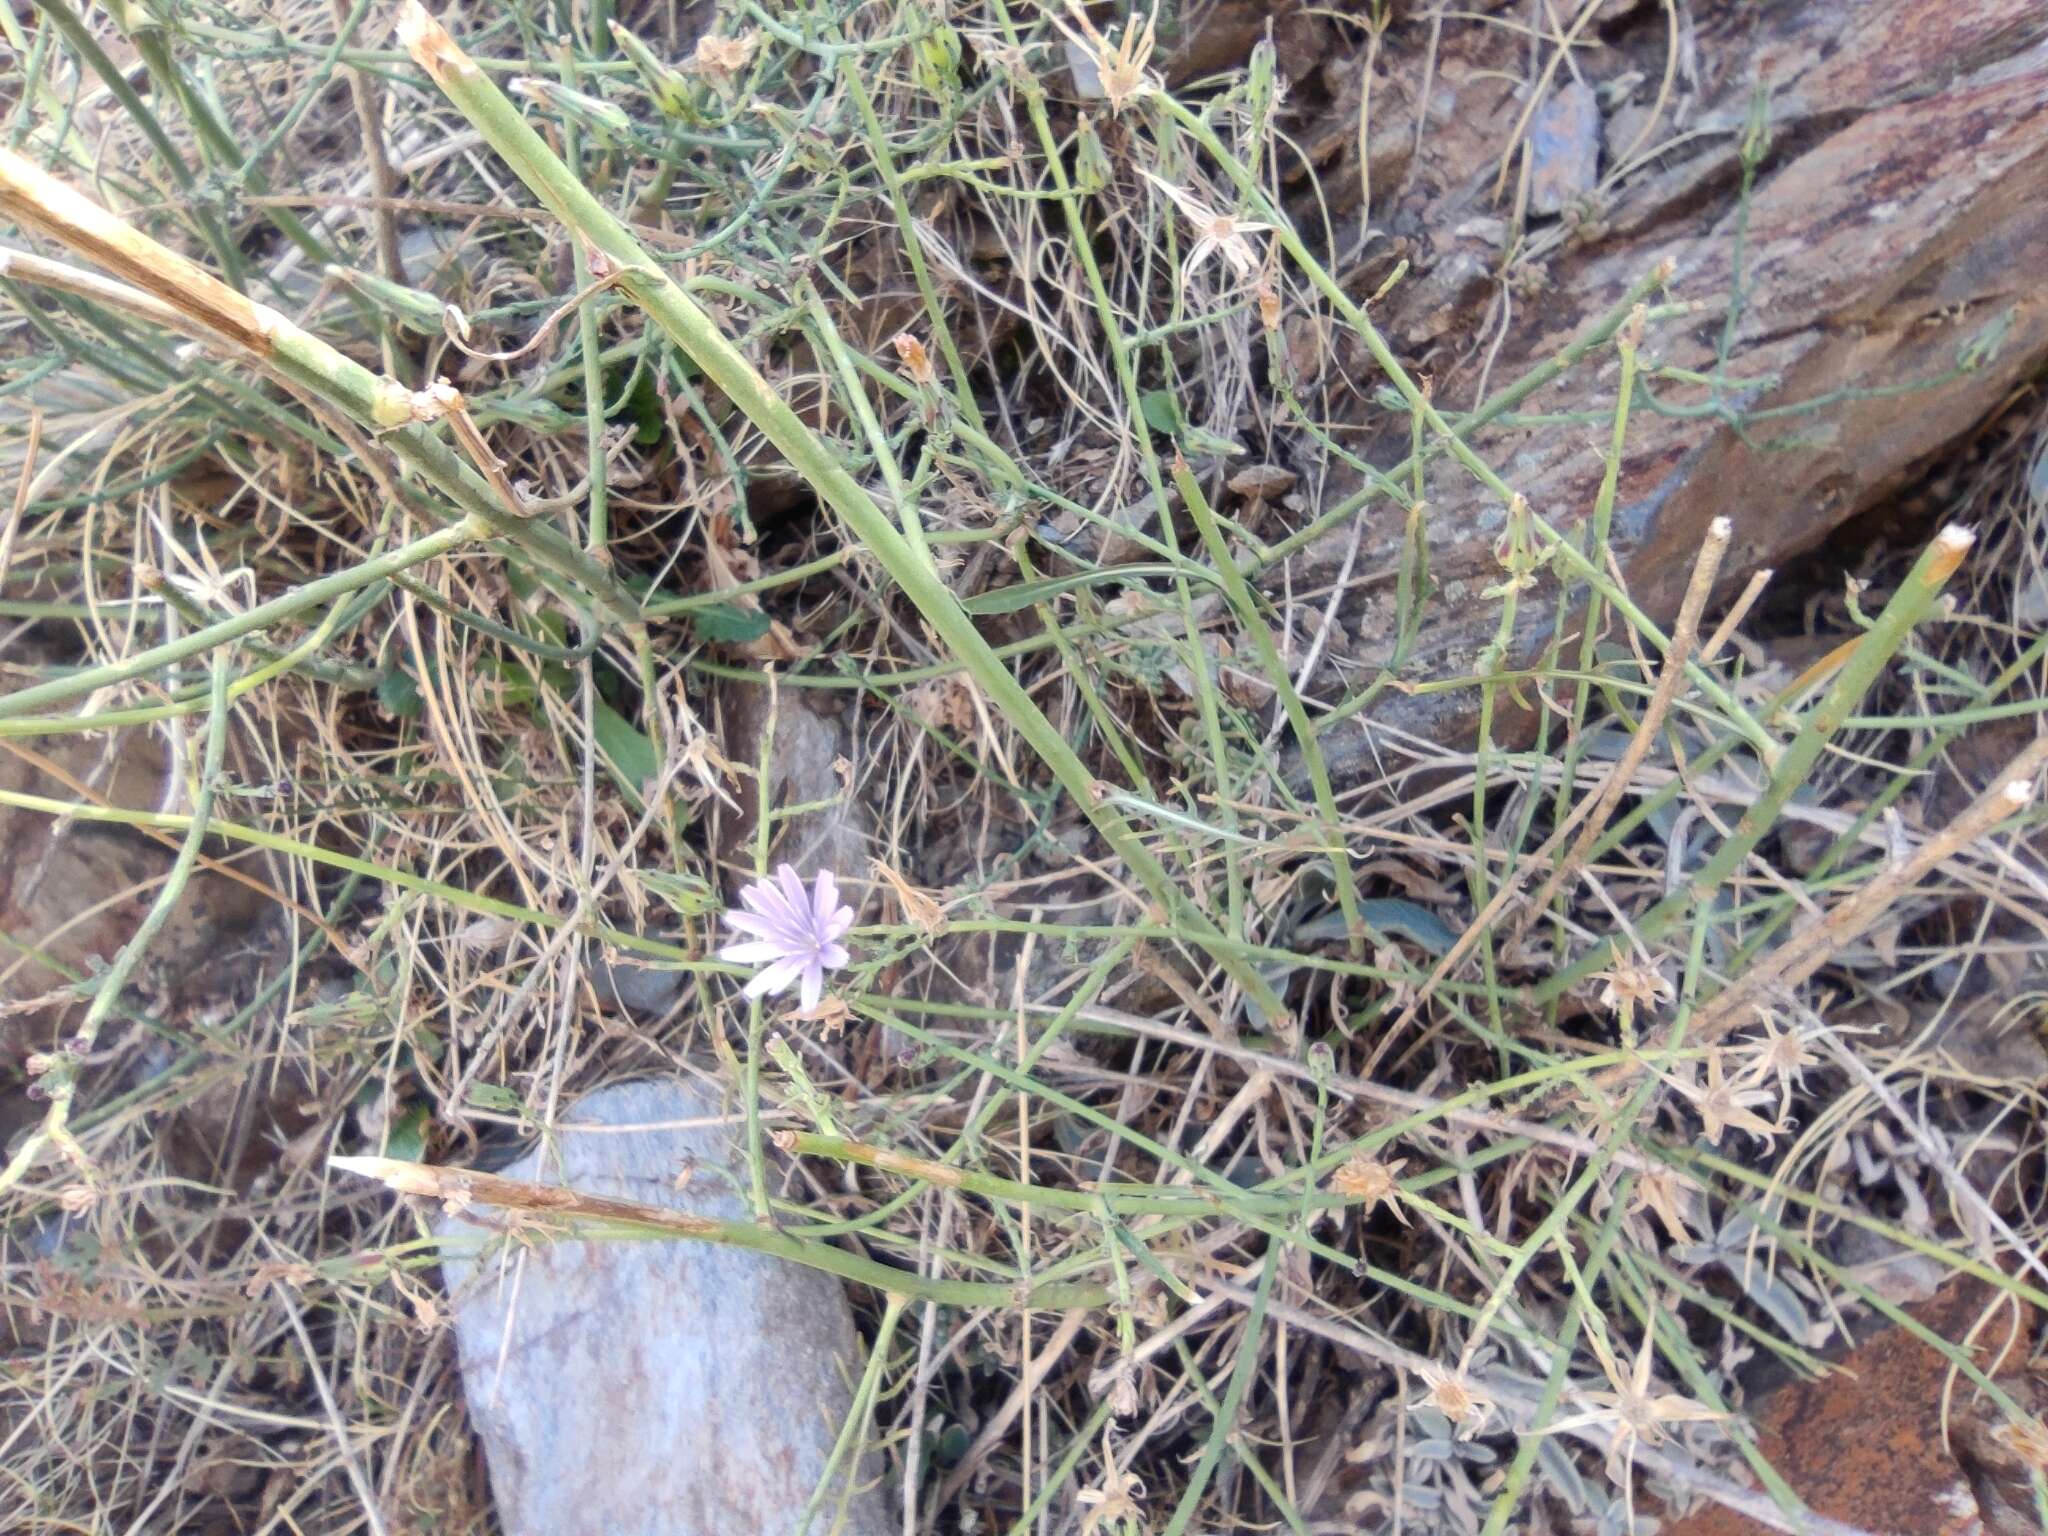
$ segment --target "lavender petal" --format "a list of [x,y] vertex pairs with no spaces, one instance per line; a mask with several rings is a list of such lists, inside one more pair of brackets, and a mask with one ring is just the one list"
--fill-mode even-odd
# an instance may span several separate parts
[[723,916],[724,923],[734,931],[764,940],[780,942],[785,938],[787,925],[770,919],[752,914],[728,910]]
[[778,993],[786,989],[793,981],[797,980],[805,965],[802,957],[782,959],[766,967],[746,985],[744,995],[751,998]]
[[782,896],[788,904],[791,914],[798,922],[808,925],[811,919],[811,908],[807,893],[793,866],[786,863],[779,866],[776,875]]
[[787,957],[787,947],[773,940],[755,939],[725,945],[717,951],[717,958],[732,963],[751,965],[767,964]]
[[787,927],[801,920],[799,913],[790,908],[781,890],[772,880],[762,879],[747,884],[740,893],[742,903],[753,912],[770,922]]

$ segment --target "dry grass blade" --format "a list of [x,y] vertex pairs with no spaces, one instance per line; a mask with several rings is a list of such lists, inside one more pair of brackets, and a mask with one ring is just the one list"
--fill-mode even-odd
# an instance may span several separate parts
[[1653,693],[1627,745],[1612,766],[1586,812],[1569,848],[1528,904],[1534,912],[1547,908],[1562,883],[1571,878],[1608,824],[1612,814],[1664,727],[1665,719],[1684,682],[1686,669],[1698,640],[1698,628],[1731,538],[1732,524],[1726,517],[1713,519],[1692,571]]
[[1888,861],[1852,895],[1829,907],[1823,914],[1799,928],[1778,947],[1700,1009],[1688,1034],[1695,1044],[1709,1044],[1745,1022],[1762,999],[1805,982],[1841,950],[1864,933],[1935,870],[2015,817],[2035,801],[2038,777],[2048,764],[2048,736],[2034,741],[2006,765],[1991,788],[1954,819],[1924,840],[1903,861]]

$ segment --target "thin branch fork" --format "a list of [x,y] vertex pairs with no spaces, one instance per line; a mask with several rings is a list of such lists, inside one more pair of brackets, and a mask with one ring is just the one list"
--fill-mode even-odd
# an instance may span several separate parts
[[1529,904],[1531,912],[1541,911],[1583,862],[1651,748],[1683,684],[1706,603],[1712,591],[1732,535],[1731,519],[1719,516],[1712,521],[1690,578],[1659,675],[1641,722],[1603,782],[1570,848]]

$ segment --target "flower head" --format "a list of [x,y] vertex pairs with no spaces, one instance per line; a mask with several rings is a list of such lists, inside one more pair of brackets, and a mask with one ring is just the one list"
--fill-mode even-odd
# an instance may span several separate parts
[[1420,1366],[1420,1373],[1429,1390],[1408,1406],[1428,1406],[1443,1414],[1453,1425],[1456,1438],[1468,1441],[1484,1428],[1497,1406],[1491,1394],[1471,1380],[1464,1363],[1453,1371],[1431,1361]]
[[1249,279],[1258,271],[1259,261],[1248,236],[1273,230],[1273,224],[1247,221],[1210,207],[1183,189],[1150,172],[1140,170],[1143,175],[1170,198],[1194,228],[1198,237],[1182,264],[1180,280],[1184,289],[1191,283],[1195,270],[1212,255],[1220,255],[1240,279]]
[[1654,965],[1623,957],[1607,971],[1596,973],[1595,978],[1603,982],[1598,999],[1602,1007],[1615,1014],[1638,1007],[1653,1009],[1673,996],[1673,986]]
[[1767,1143],[1787,1129],[1784,1124],[1768,1122],[1755,1112],[1753,1107],[1768,1103],[1772,1096],[1768,1090],[1725,1081],[1721,1049],[1710,1047],[1706,1053],[1706,1082],[1703,1086],[1685,1078],[1666,1076],[1664,1080],[1688,1099],[1701,1118],[1708,1143],[1718,1147],[1725,1130],[1730,1126],[1755,1134]]
[[1096,27],[1077,0],[1068,0],[1068,6],[1079,33],[1055,15],[1052,20],[1076,51],[1086,58],[1096,74],[1101,96],[1108,101],[1112,115],[1118,115],[1135,100],[1158,93],[1161,82],[1146,68],[1156,44],[1157,4],[1141,24],[1135,13],[1126,23],[1114,48]]
[[780,992],[799,981],[802,1009],[816,1010],[822,998],[825,972],[848,964],[851,955],[841,941],[854,922],[854,911],[840,903],[836,879],[829,871],[820,870],[807,890],[793,867],[783,863],[773,877],[756,880],[743,887],[739,898],[745,910],[727,910],[724,922],[743,937],[720,949],[719,959],[763,967],[747,984],[744,994],[751,998]]
[[1677,1394],[1654,1392],[1653,1376],[1656,1330],[1653,1310],[1632,1370],[1625,1375],[1599,1331],[1590,1332],[1589,1339],[1614,1390],[1581,1390],[1579,1394],[1594,1406],[1549,1424],[1537,1433],[1552,1434],[1599,1424],[1612,1426],[1607,1463],[1609,1476],[1626,1487],[1631,1486],[1627,1474],[1639,1445],[1657,1446],[1669,1438],[1663,1426],[1674,1423],[1712,1422],[1726,1419],[1729,1415]]
[[1406,1158],[1383,1162],[1364,1152],[1356,1152],[1331,1174],[1326,1186],[1329,1191],[1348,1200],[1364,1203],[1368,1214],[1383,1201],[1404,1226],[1408,1222],[1400,1207],[1401,1192],[1396,1177],[1406,1164]]

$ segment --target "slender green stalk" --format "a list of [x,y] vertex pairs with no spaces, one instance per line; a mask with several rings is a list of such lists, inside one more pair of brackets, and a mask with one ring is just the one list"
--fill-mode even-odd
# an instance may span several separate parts
[[1181,456],[1176,454],[1171,474],[1207,548],[1226,597],[1278,695],[1301,752],[1329,849],[1337,896],[1354,957],[1361,953],[1366,926],[1360,914],[1355,878],[1332,785],[1319,740],[1271,632],[1258,611],[1251,590],[1237,564],[1200,485]]
[[[608,460],[605,449],[606,415],[604,376],[594,296],[577,307],[578,349],[582,372],[588,477],[586,548],[594,558],[608,560],[609,522]],[[593,279],[587,249],[579,244],[572,249],[572,269],[578,294],[588,292]],[[564,155],[571,164],[580,164],[580,136],[573,119],[565,119],[563,130]],[[565,43],[559,51],[565,82],[573,87],[576,82],[575,50]]]
[[887,135],[860,76],[862,67],[851,57],[843,56],[837,62],[838,73],[847,86],[866,128],[869,152],[887,190],[901,238],[901,246],[925,308],[927,319],[945,358],[955,405],[967,423],[978,430],[984,427],[963,360],[958,351],[917,235],[903,180],[888,146]]
[[843,1528],[845,1507],[860,1484],[860,1460],[855,1447],[872,1419],[881,1395],[881,1385],[890,1347],[909,1297],[892,1291],[885,1299],[883,1314],[869,1349],[868,1359],[847,1414],[821,1472],[818,1483],[798,1522],[797,1536],[807,1536],[831,1491],[835,1475],[844,1464],[847,1468],[840,1498],[840,1518],[829,1527],[835,1531]]
[[[1195,138],[1238,187],[1259,218],[1275,225],[1275,234],[1290,257],[1362,341],[1370,355],[1411,408],[1419,412],[1443,447],[1505,508],[1515,500],[1515,490],[1471,448],[1460,431],[1447,421],[1409,374],[1359,304],[1311,252],[1285,215],[1274,208],[1256,179],[1224,145],[1209,123],[1169,96],[1160,98],[1175,122]],[[1604,597],[1642,635],[1660,649],[1668,648],[1668,637],[1584,552],[1533,511],[1529,522],[1551,552]],[[1696,661],[1688,664],[1688,677],[1748,737],[1768,762],[1775,758],[1779,747],[1746,706],[1708,670]]]
[[799,1132],[781,1137],[781,1144],[793,1154],[825,1157],[992,1199],[1051,1210],[1094,1214],[1105,1202],[1116,1211],[1227,1215],[1244,1208],[1279,1214],[1310,1208],[1339,1207],[1347,1203],[1341,1195],[1315,1195],[1305,1183],[1303,1195],[1246,1193],[1226,1197],[1213,1190],[1167,1186],[1139,1189],[1072,1189],[1013,1180],[830,1135]]
[[1285,1008],[1256,970],[1215,950],[1210,941],[1221,937],[1215,925],[1185,894],[1117,810],[1102,800],[1090,771],[1022,685],[1003,667],[929,559],[920,555],[865,491],[684,290],[660,269],[630,231],[583,186],[489,79],[415,0],[409,0],[400,22],[401,37],[417,62],[549,209],[618,270],[620,286],[782,453],[898,584],[943,641],[959,656],[997,709],[1030,744],[1117,854],[1194,942],[1208,948],[1232,979],[1273,1017]]
[[212,709],[201,768],[193,794],[193,812],[174,863],[150,908],[116,958],[99,977],[78,1036],[67,1049],[56,1055],[41,1080],[51,1100],[43,1125],[28,1136],[0,1174],[0,1194],[19,1183],[47,1146],[56,1145],[83,1172],[91,1166],[68,1126],[76,1086],[78,1057],[91,1055],[104,1022],[115,1010],[135,968],[168,922],[190,880],[209,829],[212,808],[224,761],[229,711],[227,705],[228,658],[224,652],[215,657],[211,685]]
[[0,697],[0,720],[23,716],[49,705],[149,675],[263,629],[479,539],[487,532],[476,519],[466,518],[452,526],[424,536],[402,547],[292,590],[244,612],[122,660],[90,668]]
[[[41,14],[91,68],[149,141],[158,159],[181,189],[189,192],[195,183],[192,173],[156,117],[121,70],[109,58],[83,20],[62,0],[33,0]],[[235,272],[238,253],[211,213],[199,212],[195,220],[226,271]]]
[[[1590,557],[1597,565],[1606,563],[1612,514],[1625,447],[1627,427],[1634,389],[1643,322],[1633,314],[1616,339],[1619,379],[1605,464],[1592,515]],[[1565,767],[1557,787],[1554,815],[1560,826],[1568,815],[1575,773],[1587,743],[1583,728],[1591,701],[1596,671],[1596,649],[1604,618],[1602,596],[1596,591],[1588,597],[1580,625],[1579,679],[1575,690],[1564,756]],[[1565,615],[1560,615],[1559,634],[1563,634]]]
[[[159,92],[178,100],[203,154],[223,178],[258,196],[269,192],[269,182],[252,159],[246,162],[227,127],[220,120],[209,101],[189,81],[172,56],[164,25],[145,12],[139,13],[131,0],[112,0],[108,7],[141,58]],[[335,261],[335,253],[301,220],[288,209],[272,206],[264,211],[272,224],[320,267]],[[229,271],[235,271],[240,260],[239,252],[233,252]]]
[[1276,1243],[1269,1246],[1250,1308],[1244,1322],[1237,1354],[1222,1405],[1213,1417],[1211,1429],[1188,1483],[1168,1523],[1165,1536],[1181,1536],[1189,1528],[1232,1433],[1237,1429],[1237,1418],[1253,1378],[1257,1376],[1267,1309],[1284,1250]]

